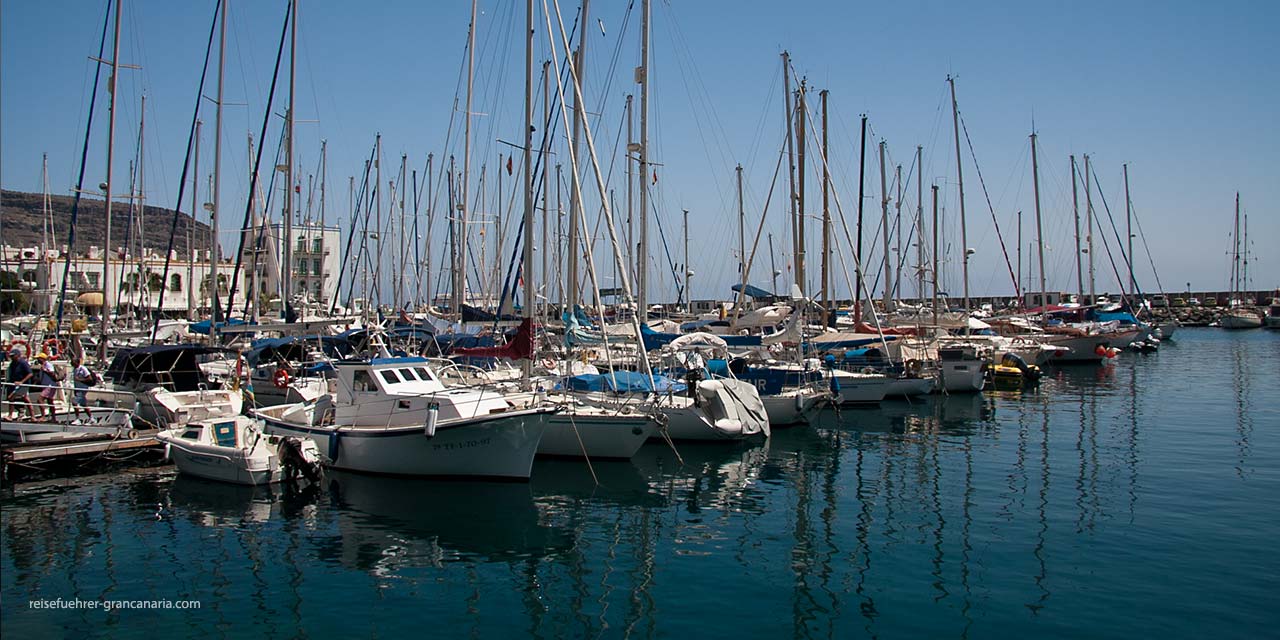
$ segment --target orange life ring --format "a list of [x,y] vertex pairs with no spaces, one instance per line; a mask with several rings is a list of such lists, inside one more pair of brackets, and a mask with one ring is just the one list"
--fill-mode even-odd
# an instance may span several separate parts
[[7,355],[7,351],[17,347],[20,345],[23,347],[23,354],[26,356],[31,356],[30,350],[27,347],[27,342],[21,339],[17,339],[11,343],[6,351],[6,357]]
[[273,377],[273,382],[276,387],[280,389],[284,389],[288,387],[291,378],[288,371],[282,367],[275,370]]

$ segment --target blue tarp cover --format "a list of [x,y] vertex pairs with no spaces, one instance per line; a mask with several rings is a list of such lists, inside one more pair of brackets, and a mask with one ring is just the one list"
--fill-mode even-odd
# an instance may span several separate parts
[[620,393],[643,392],[650,392],[656,390],[663,393],[669,392],[678,393],[682,392],[687,388],[685,384],[657,375],[653,376],[653,385],[650,384],[649,376],[640,373],[627,371],[619,371],[607,374],[585,374],[574,376],[568,379],[568,388],[577,391],[611,391]]

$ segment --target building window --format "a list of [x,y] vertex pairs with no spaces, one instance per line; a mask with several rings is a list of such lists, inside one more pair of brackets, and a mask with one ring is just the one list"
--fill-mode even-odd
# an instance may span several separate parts
[[297,252],[302,253],[306,251],[305,238],[297,238]]
[[322,285],[321,281],[316,281],[314,285],[315,295],[315,300],[323,300],[322,293]]
[[151,292],[158,292],[162,289],[163,281],[163,275],[156,273],[148,273],[147,275],[148,287]]
[[307,275],[307,259],[298,259],[298,274],[303,276]]
[[172,274],[169,289],[176,292],[182,291],[182,280],[180,274]]
[[313,253],[322,253],[322,238],[313,238]]
[[87,272],[87,279],[89,288],[99,288],[100,276],[101,274],[97,272]]
[[312,261],[313,272],[311,273],[314,275],[321,275],[322,271],[321,261],[318,257]]

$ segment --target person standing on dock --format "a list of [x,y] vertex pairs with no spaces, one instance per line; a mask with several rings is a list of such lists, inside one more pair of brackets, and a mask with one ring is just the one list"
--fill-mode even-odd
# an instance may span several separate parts
[[40,404],[39,411],[41,420],[46,419],[46,412],[48,422],[56,422],[55,400],[58,390],[58,381],[55,368],[47,353],[42,351],[36,355],[36,370],[33,374],[39,391]]
[[81,357],[73,357],[71,363],[73,367],[72,377],[74,390],[72,404],[76,419],[83,411],[85,422],[92,422],[92,415],[87,406],[87,391],[95,383],[95,375],[83,363]]
[[10,404],[11,418],[15,419],[19,418],[19,405],[24,405],[28,419],[34,419],[33,411],[28,399],[27,385],[33,377],[33,373],[21,348],[15,347],[9,351],[9,364],[7,374],[8,388],[6,398]]

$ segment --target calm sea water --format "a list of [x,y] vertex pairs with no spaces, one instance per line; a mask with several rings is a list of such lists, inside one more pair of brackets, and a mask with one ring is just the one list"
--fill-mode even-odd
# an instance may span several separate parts
[[[155,469],[26,486],[3,498],[0,552],[0,622],[5,637],[460,637],[1022,637],[1276,637],[1280,616],[1280,333],[1184,329],[1156,355],[1123,354],[1112,366],[1055,370],[1036,392],[950,398],[825,415],[815,427],[779,430],[764,447],[678,445],[683,465],[665,445],[650,444],[630,463],[595,464],[599,485],[580,461],[537,462],[530,484],[442,483],[333,473],[321,495],[301,498],[200,482]],[[30,600],[199,600],[200,610],[40,610]]]

